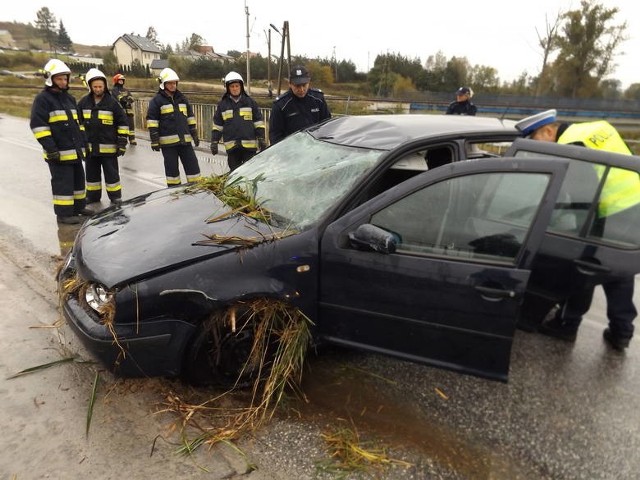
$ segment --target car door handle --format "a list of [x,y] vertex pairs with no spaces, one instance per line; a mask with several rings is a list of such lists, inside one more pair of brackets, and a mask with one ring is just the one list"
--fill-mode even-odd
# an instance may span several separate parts
[[475,289],[480,292],[483,297],[490,297],[486,300],[497,301],[503,298],[516,298],[516,292],[512,290],[508,290],[496,288],[482,286],[476,285]]
[[578,271],[583,274],[589,276],[593,276],[597,274],[606,274],[611,272],[611,269],[609,267],[598,264],[591,261],[577,259],[573,261],[576,265]]

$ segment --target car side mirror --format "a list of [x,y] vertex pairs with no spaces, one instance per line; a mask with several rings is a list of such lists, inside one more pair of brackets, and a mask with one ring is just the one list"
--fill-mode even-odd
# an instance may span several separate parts
[[370,250],[387,254],[395,252],[397,244],[400,240],[399,235],[371,224],[362,224],[353,232],[349,233],[349,238],[351,246],[360,250]]

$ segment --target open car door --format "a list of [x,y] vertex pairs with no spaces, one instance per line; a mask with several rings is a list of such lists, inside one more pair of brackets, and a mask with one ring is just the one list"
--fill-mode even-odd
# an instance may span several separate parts
[[582,290],[592,284],[598,284],[610,278],[638,274],[640,268],[640,157],[613,153],[571,145],[567,145],[523,139],[519,139],[512,144],[506,155],[525,159],[530,158],[551,158],[569,161],[569,167],[555,205],[551,220],[532,268],[532,276],[530,280],[530,292],[540,300],[561,301],[573,292]]
[[328,226],[321,241],[320,305],[317,326],[319,335],[327,342],[393,355],[402,358],[506,382],[515,323],[529,279],[531,262],[546,230],[568,166],[565,161],[499,159],[453,163],[410,179],[365,203]]

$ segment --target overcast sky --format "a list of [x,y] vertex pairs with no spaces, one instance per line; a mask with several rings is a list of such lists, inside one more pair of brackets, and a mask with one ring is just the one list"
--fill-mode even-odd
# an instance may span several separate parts
[[[37,11],[45,5],[64,26],[73,42],[91,45],[110,45],[125,32],[145,36],[149,27],[153,25],[161,43],[175,45],[196,33],[218,52],[247,49],[247,19],[245,5],[249,12],[249,50],[267,56],[267,32],[271,23],[281,30],[284,21],[289,21],[291,54],[330,59],[334,53],[338,60],[351,60],[359,71],[366,71],[372,66],[377,55],[386,53],[399,54],[412,59],[419,58],[423,65],[428,57],[440,51],[447,57],[466,57],[472,65],[484,65],[494,67],[502,81],[511,81],[525,71],[532,75],[539,74],[541,59],[536,30],[544,35],[547,23],[553,22],[560,10],[579,9],[580,0],[538,0],[527,2],[510,0],[454,1],[405,0],[397,4],[392,1],[382,3],[358,0],[333,0],[305,1],[263,0],[153,1],[135,0],[124,2],[18,0],[6,5],[0,16],[3,21],[35,22]],[[615,59],[618,66],[612,77],[621,81],[624,88],[640,80],[640,8],[635,6],[637,0],[602,0],[600,4],[620,9],[614,24],[628,23],[627,39],[619,50],[624,53]],[[272,30],[272,54],[280,54],[280,36]]]

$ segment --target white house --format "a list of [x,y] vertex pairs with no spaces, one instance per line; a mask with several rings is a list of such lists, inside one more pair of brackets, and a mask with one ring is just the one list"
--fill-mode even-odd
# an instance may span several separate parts
[[136,59],[142,66],[151,67],[152,60],[160,59],[161,51],[159,47],[152,41],[145,37],[131,34],[124,34],[115,41],[112,48],[113,52],[116,57],[119,64],[130,67]]

